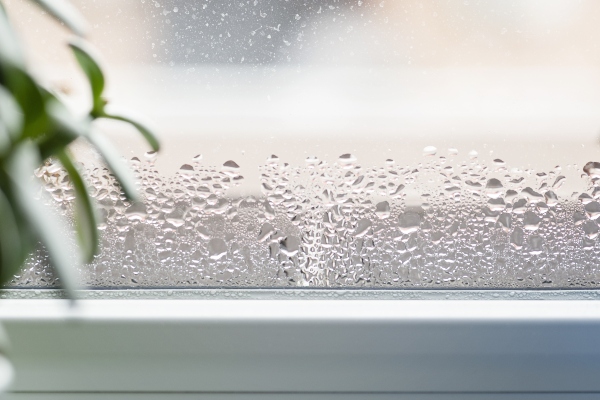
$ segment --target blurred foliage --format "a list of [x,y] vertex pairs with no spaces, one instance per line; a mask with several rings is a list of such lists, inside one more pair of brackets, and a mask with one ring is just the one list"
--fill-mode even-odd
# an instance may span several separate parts
[[[52,266],[56,269],[64,289],[72,295],[74,286],[73,271],[78,264],[91,261],[97,252],[99,243],[96,212],[79,167],[69,151],[69,144],[78,139],[85,140],[99,152],[129,198],[135,200],[137,193],[132,173],[108,140],[91,128],[94,119],[105,118],[119,120],[133,125],[147,141],[154,151],[158,151],[160,145],[153,133],[141,123],[122,115],[109,114],[105,109],[106,101],[103,96],[105,81],[103,72],[94,49],[84,38],[88,26],[76,9],[65,0],[32,0],[71,31],[75,37],[68,43],[90,86],[93,106],[85,117],[76,117],[51,90],[47,89],[28,71],[23,50],[20,46],[5,9],[0,0],[0,283],[5,283],[15,275],[31,252],[41,242],[48,251]],[[34,170],[50,157],[59,161],[67,172],[76,195],[74,211],[75,225],[79,243],[75,258],[61,233],[69,231],[64,221],[45,205],[40,182],[33,177]]]

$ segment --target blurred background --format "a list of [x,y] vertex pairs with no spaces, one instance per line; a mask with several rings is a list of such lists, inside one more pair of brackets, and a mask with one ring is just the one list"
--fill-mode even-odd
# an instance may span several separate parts
[[[559,164],[584,163],[597,156],[600,126],[600,32],[597,28],[600,3],[591,0],[463,1],[309,0],[301,2],[278,0],[202,1],[168,0],[74,1],[91,24],[91,39],[103,54],[107,68],[110,101],[116,106],[133,109],[152,118],[166,146],[156,164],[168,174],[200,152],[208,164],[219,165],[233,158],[246,172],[245,190],[252,191],[259,183],[251,177],[271,152],[294,165],[311,156],[335,160],[342,153],[354,153],[366,165],[380,165],[389,157],[407,164],[420,161],[423,147],[433,145],[442,153],[451,146],[463,154],[475,149],[481,157],[500,158],[514,166],[547,169]],[[9,0],[6,6],[32,53],[31,65],[52,87],[66,94],[75,108],[85,110],[87,88],[64,44],[67,32],[24,0]],[[140,143],[118,124],[107,129],[127,154],[141,156]]]

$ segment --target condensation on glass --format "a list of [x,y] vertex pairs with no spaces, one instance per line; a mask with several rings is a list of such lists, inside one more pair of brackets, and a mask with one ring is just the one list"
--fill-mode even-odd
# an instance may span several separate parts
[[[596,28],[600,4],[593,1],[380,1],[175,1],[134,0],[124,2],[78,3],[94,26],[92,38],[106,57],[111,96],[116,106],[126,106],[153,118],[165,145],[160,154],[147,153],[126,128],[113,122],[99,125],[119,146],[138,176],[143,202],[128,203],[96,155],[79,142],[73,149],[84,167],[102,216],[102,250],[94,262],[81,268],[82,283],[96,288],[137,287],[498,288],[596,288],[600,281],[599,219],[600,215],[600,32]],[[7,4],[27,43],[40,50],[33,55],[34,69],[77,110],[85,110],[85,86],[60,51],[63,32],[18,0]],[[34,173],[43,182],[50,203],[68,217],[72,208],[72,189],[59,164],[50,161]],[[56,287],[58,282],[42,249],[31,257],[27,269],[11,283],[16,287]]]

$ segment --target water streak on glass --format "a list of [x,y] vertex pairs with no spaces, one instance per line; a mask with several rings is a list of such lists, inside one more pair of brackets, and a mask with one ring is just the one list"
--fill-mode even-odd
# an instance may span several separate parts
[[[173,177],[162,176],[156,169],[154,153],[130,161],[140,180],[144,202],[128,203],[105,168],[87,169],[87,175],[94,187],[94,196],[105,220],[102,226],[103,250],[93,263],[81,269],[84,285],[94,287],[208,287],[449,288],[553,288],[597,286],[600,275],[598,245],[600,206],[600,163],[594,162],[556,167],[547,171],[513,168],[500,159],[482,160],[469,151],[463,157],[453,149],[442,151],[429,146],[423,150],[423,161],[411,166],[389,159],[376,166],[363,166],[353,154],[344,154],[331,163],[309,156],[303,165],[291,165],[273,154],[255,171],[245,170],[233,160],[225,160],[221,166],[208,166],[198,157],[188,160]],[[67,216],[72,208],[73,190],[59,164],[49,164],[37,171],[53,201]],[[45,253],[40,250],[30,261],[28,270],[13,281],[15,287],[55,287],[57,282],[49,268]],[[260,174],[260,195],[232,197],[227,194],[245,179],[243,174]],[[562,185],[571,180],[567,191]]]

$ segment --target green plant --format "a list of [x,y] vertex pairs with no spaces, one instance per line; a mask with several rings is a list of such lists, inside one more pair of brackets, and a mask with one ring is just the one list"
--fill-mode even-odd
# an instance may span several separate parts
[[[133,176],[107,139],[91,129],[93,121],[100,118],[119,120],[132,124],[146,140],[155,152],[159,150],[159,143],[153,133],[141,123],[122,115],[111,114],[105,109],[106,103],[103,94],[105,84],[104,75],[94,50],[83,38],[86,32],[86,23],[75,8],[63,0],[32,0],[62,23],[76,35],[69,45],[90,86],[92,98],[90,112],[83,118],[76,118],[54,93],[42,85],[27,69],[23,52],[11,26],[4,6],[0,1],[0,283],[6,282],[16,273],[32,250],[41,242],[47,248],[52,266],[56,269],[65,290],[72,295],[73,281],[71,273],[78,263],[91,261],[98,250],[99,242],[95,209],[85,182],[69,150],[69,145],[76,140],[85,140],[100,153],[120,184],[125,195],[135,201],[137,194]],[[65,229],[65,223],[36,198],[41,185],[33,176],[33,171],[48,157],[56,158],[67,172],[76,196],[74,214],[75,226],[79,244],[77,257],[72,257],[70,248],[66,246],[58,233]]]

